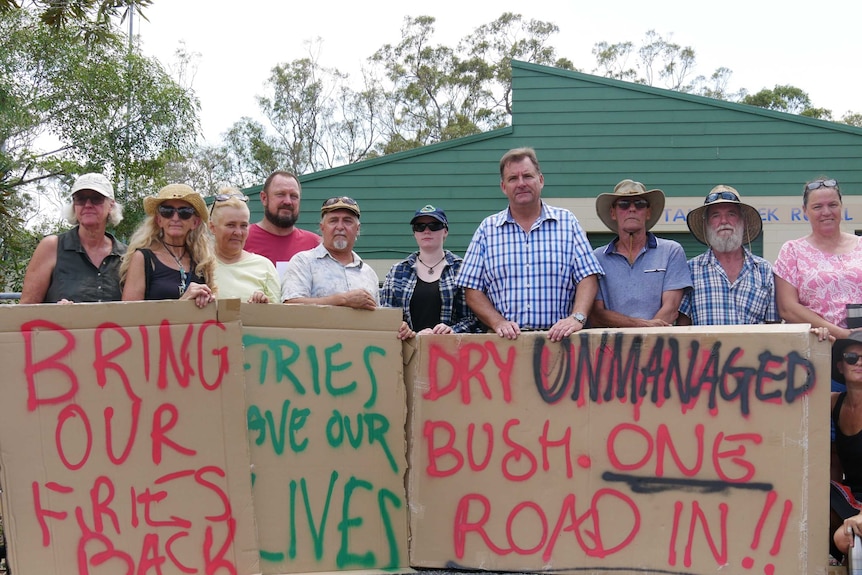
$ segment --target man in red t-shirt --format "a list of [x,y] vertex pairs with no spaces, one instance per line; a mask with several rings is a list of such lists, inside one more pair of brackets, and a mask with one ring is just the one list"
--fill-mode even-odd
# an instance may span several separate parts
[[301,186],[296,175],[286,171],[275,171],[268,177],[260,194],[260,198],[264,209],[264,219],[250,226],[245,250],[264,256],[271,260],[281,276],[284,266],[296,253],[317,247],[321,240],[320,235],[295,227],[300,211]]

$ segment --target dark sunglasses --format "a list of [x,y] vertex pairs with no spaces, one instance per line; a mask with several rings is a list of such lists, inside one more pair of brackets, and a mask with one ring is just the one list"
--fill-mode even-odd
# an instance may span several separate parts
[[421,222],[412,224],[412,228],[414,232],[423,232],[427,229],[431,231],[438,231],[447,227],[441,222],[433,222],[427,223]]
[[844,361],[849,365],[853,365],[857,364],[862,357],[859,353],[853,352],[844,352],[842,356]]
[[217,202],[223,202],[228,200],[231,198],[236,198],[241,201],[246,203],[249,201],[249,197],[245,195],[236,193],[229,194],[219,194],[215,196],[210,208],[210,215],[212,215],[214,207]]
[[828,179],[824,180],[816,180],[806,184],[806,190],[813,191],[822,188],[838,188],[838,182],[834,179]]
[[176,214],[183,220],[187,220],[196,214],[194,207],[187,206],[177,207],[160,204],[158,207],[158,212],[163,218],[170,219]]
[[355,206],[358,203],[353,198],[345,196],[341,196],[339,197],[333,197],[328,199],[323,202],[322,206],[324,207],[336,204],[340,202],[346,204]]
[[94,206],[98,206],[102,205],[106,201],[106,197],[100,194],[86,195],[74,194],[72,200],[73,198],[73,204],[79,206],[85,206],[88,201]]
[[704,204],[708,204],[716,201],[720,199],[730,201],[736,202],[740,202],[740,201],[737,195],[731,192],[725,191],[720,192],[714,192],[707,195]]
[[617,200],[614,205],[618,208],[625,210],[629,209],[631,205],[634,205],[636,209],[640,210],[648,208],[650,205],[648,200],[642,198],[637,200],[623,199]]

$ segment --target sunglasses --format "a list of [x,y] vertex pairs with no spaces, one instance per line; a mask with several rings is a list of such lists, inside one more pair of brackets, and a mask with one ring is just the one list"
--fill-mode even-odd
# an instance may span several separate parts
[[857,364],[862,357],[859,353],[853,352],[844,352],[842,356],[844,361],[849,365],[853,365]]
[[838,182],[834,179],[828,179],[824,180],[816,180],[806,184],[806,190],[813,191],[822,188],[838,188]]
[[427,229],[435,232],[445,228],[446,226],[441,222],[434,221],[436,222],[424,223],[424,222],[412,224],[412,228],[414,232],[423,232]]
[[210,208],[210,215],[212,216],[215,205],[218,202],[223,202],[228,200],[231,198],[236,198],[241,201],[246,203],[249,201],[249,197],[245,195],[236,193],[229,194],[219,194],[215,196]]
[[635,199],[637,200],[623,199],[617,200],[614,205],[618,208],[625,210],[629,209],[633,205],[639,210],[648,208],[650,205],[648,200],[640,198],[642,199]]
[[339,197],[333,197],[328,199],[323,202],[322,207],[330,206],[335,204],[342,203],[355,206],[359,204],[352,198],[345,196],[341,196]]
[[716,201],[720,199],[729,201],[740,202],[740,201],[737,195],[731,192],[725,191],[720,192],[714,192],[707,195],[704,204],[708,204]]
[[85,206],[88,201],[94,206],[98,206],[102,205],[106,201],[106,197],[100,194],[87,195],[75,194],[72,199],[74,205],[79,206]]
[[190,206],[177,207],[160,204],[158,207],[158,212],[163,218],[170,219],[176,214],[183,220],[188,220],[197,213],[194,208]]

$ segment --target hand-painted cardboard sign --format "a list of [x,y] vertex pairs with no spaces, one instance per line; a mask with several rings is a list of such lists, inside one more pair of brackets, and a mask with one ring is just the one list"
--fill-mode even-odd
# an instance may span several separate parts
[[829,343],[817,342],[802,325],[723,328],[663,328],[648,330],[585,330],[569,340],[554,344],[543,334],[523,334],[514,343],[491,335],[420,338],[405,373],[412,406],[409,496],[411,513],[411,565],[418,567],[459,567],[483,570],[625,572],[705,574],[718,572],[780,574],[822,572],[828,548]]

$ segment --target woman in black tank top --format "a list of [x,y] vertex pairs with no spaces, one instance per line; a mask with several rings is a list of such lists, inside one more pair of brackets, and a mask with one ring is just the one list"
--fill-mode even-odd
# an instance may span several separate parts
[[157,195],[144,199],[144,208],[147,216],[131,238],[128,249],[120,268],[124,301],[171,299],[193,300],[199,308],[214,301],[216,290],[214,281],[215,257],[205,225],[208,219],[208,212],[203,198],[189,186],[182,184],[171,184],[161,189]]
[[832,455],[833,460],[831,465],[832,485],[830,500],[831,506],[831,525],[833,529],[833,542],[837,552],[847,553],[853,536],[857,534],[862,535],[862,457],[862,332],[852,332],[849,339],[839,339],[833,344],[832,357],[833,364],[832,378],[847,387],[846,392],[832,393],[832,417],[835,433]]

